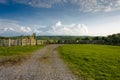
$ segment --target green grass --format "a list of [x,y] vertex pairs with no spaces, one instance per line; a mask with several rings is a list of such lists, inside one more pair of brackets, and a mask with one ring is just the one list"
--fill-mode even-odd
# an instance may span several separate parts
[[11,47],[0,47],[0,57],[7,56],[21,55],[28,55],[37,50],[44,47],[43,45],[39,46],[17,46],[13,47],[15,46]]
[[44,47],[44,45],[40,45],[42,46],[22,46],[8,47],[0,47],[0,67],[1,65],[10,64],[17,64],[25,60],[32,55],[33,52]]
[[74,74],[80,77],[81,76],[86,79],[89,80],[120,80],[120,46],[116,46],[102,45],[93,45],[89,44],[91,45],[85,44],[73,44],[69,45],[63,45],[58,49],[62,57],[68,65]]

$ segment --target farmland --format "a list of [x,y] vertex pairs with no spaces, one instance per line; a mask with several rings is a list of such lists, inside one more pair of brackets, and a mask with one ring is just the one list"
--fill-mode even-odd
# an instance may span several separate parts
[[72,71],[73,73],[79,77],[81,77],[81,76],[86,79],[89,80],[119,80],[120,78],[120,46],[101,45],[84,44],[70,44],[66,45],[63,45],[58,48],[59,54],[60,52],[61,56]]

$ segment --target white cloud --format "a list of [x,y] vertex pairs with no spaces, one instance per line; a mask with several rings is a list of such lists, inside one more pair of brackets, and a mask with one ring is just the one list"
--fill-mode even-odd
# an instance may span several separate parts
[[3,19],[0,19],[0,32],[1,34],[0,35],[8,34],[4,36],[11,35],[12,32],[12,35],[17,35],[28,34],[32,33],[32,29],[30,27],[21,25],[17,22],[15,21]]
[[17,36],[22,35],[29,35],[33,33],[36,33],[38,35],[48,35],[47,32],[46,28],[47,30],[47,27],[46,26],[40,25],[34,25],[26,26],[19,24],[19,22],[11,20],[4,19],[0,19],[0,36],[15,36],[19,35]]
[[8,28],[3,28],[3,31],[14,31],[16,30],[10,27],[9,28],[7,27]]
[[[71,5],[78,6],[78,9],[83,12],[95,12],[102,11],[106,12],[120,10],[120,0],[11,0],[17,3],[28,5],[33,7],[42,8],[50,8],[57,4],[58,5],[62,7],[60,8],[64,8],[64,5],[73,4]],[[6,3],[10,1],[4,0],[0,0],[0,3]]]
[[33,32],[37,34],[40,34],[44,32],[42,30],[34,29],[34,31]]
[[18,3],[20,3],[32,6],[32,7],[36,7],[41,8],[41,7],[46,8],[50,8],[55,4],[59,3],[60,5],[61,2],[65,2],[67,0],[12,0]]
[[[80,6],[78,7],[80,11],[87,12],[92,12],[105,11],[106,12],[111,11],[120,10],[120,0],[12,0],[18,3],[29,5],[33,7],[38,7],[39,8],[43,7],[44,8],[50,8],[56,4],[59,4],[59,7],[61,4],[61,6],[69,4],[70,3],[74,5],[75,6]],[[67,4],[63,4],[66,3],[67,3]]]
[[86,12],[92,12],[105,11],[106,12],[111,11],[120,10],[120,0],[74,0],[71,2],[79,6],[81,11]]
[[[119,33],[120,31],[120,24],[119,22],[120,16],[117,16],[112,18],[108,18],[110,21],[106,20],[108,21],[104,20],[106,21],[103,20],[103,22],[97,23],[93,25],[90,26],[89,24],[89,33],[88,31],[88,27],[83,24],[68,24],[66,25],[61,23],[63,22],[59,21],[54,24],[50,26],[46,26],[36,25],[26,26],[22,25],[15,21],[7,20],[0,19],[0,36],[7,36],[26,35],[32,34],[33,32],[37,34],[38,35],[67,35],[82,36],[87,35],[91,36],[95,36],[100,35],[98,36],[103,36],[115,33]],[[111,20],[112,19],[112,22]]]
[[66,25],[62,25],[60,21],[58,21],[55,25],[51,26],[53,27],[48,31],[47,32],[53,35],[87,35],[88,33],[87,27],[85,25],[81,24],[74,24]]
[[32,29],[29,27],[20,27],[20,31],[22,32],[29,33],[27,32],[32,32]]
[[[2,20],[2,19],[0,19],[0,37],[1,35],[6,35],[7,36],[8,34],[12,36],[12,35],[28,35],[28,34],[32,34],[34,31],[37,35],[76,35],[77,36],[77,35],[87,35],[88,33],[87,27],[84,25],[83,24],[69,24],[69,25],[64,25],[61,23],[61,21],[59,21],[55,24],[54,25],[48,28],[48,27],[44,27],[40,25],[33,25],[33,26],[23,26],[23,25],[21,25],[19,23],[17,23],[15,21],[11,21],[11,20]],[[12,32],[12,35],[11,35]]]
[[55,25],[56,27],[59,26],[57,27],[62,26],[61,22],[59,20]]

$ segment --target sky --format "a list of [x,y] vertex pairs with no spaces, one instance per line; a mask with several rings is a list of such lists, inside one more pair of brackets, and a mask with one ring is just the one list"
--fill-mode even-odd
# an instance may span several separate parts
[[41,35],[56,36],[61,35],[66,36],[64,35],[75,36],[105,36],[117,33],[120,33],[120,0],[0,0],[0,36],[10,36],[29,35],[35,33],[40,36]]

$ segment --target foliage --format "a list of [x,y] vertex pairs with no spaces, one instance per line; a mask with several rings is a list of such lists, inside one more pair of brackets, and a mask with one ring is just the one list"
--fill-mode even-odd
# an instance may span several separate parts
[[77,38],[85,38],[87,36],[37,36],[37,40],[75,40]]
[[114,45],[120,45],[120,33],[117,34],[109,35],[106,40],[106,43]]
[[62,57],[71,69],[72,69],[73,73],[81,77],[82,76],[88,80],[120,80],[120,47],[118,46],[101,45],[82,44],[70,44],[72,45],[68,44],[70,45],[63,45],[58,49]]

